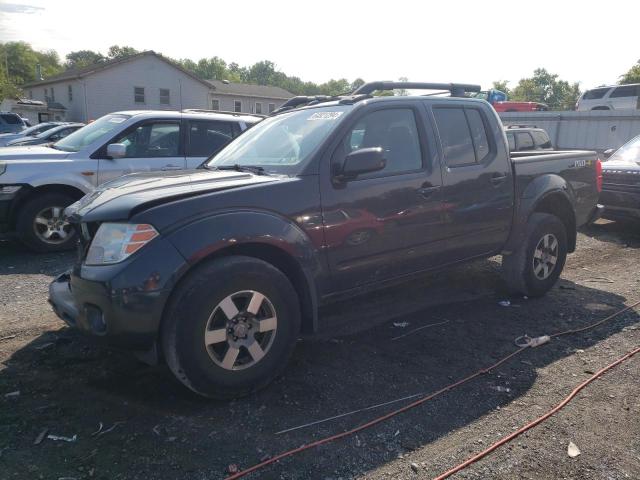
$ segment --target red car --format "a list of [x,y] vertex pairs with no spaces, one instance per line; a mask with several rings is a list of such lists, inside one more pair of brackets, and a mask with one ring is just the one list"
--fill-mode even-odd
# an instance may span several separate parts
[[473,97],[483,99],[490,103],[497,112],[521,112],[544,111],[548,111],[548,106],[542,103],[537,102],[511,101],[507,100],[507,96],[504,92],[493,89],[489,89],[491,90],[478,92],[473,95]]

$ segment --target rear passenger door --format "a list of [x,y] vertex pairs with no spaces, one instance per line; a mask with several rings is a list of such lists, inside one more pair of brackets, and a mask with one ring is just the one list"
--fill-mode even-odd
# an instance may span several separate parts
[[137,123],[109,142],[124,144],[126,148],[126,155],[121,158],[110,158],[106,156],[107,144],[102,148],[99,157],[98,183],[100,184],[130,173],[146,171],[157,171],[180,170],[185,168],[184,149],[181,132],[181,120],[150,120]]
[[196,168],[207,159],[218,152],[240,133],[238,122],[228,122],[216,120],[189,120],[186,122],[187,128],[187,140],[186,156],[187,168]]
[[444,229],[447,241],[443,248],[443,260],[453,262],[499,250],[506,240],[511,226],[514,197],[512,171],[502,132],[498,127],[498,120],[490,117],[488,110],[481,107],[468,107],[461,104],[434,106],[432,110],[441,145],[443,186],[442,197],[445,220]]

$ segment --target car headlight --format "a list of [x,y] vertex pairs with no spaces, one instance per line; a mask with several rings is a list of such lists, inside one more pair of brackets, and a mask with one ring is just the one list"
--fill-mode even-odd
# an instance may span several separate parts
[[4,172],[5,173],[7,166],[6,162],[0,162],[0,174],[1,176]]
[[84,264],[91,265],[101,265],[118,263],[124,260],[137,251],[149,242],[159,235],[157,231],[152,225],[146,224],[102,223],[98,229],[95,236],[92,241]]

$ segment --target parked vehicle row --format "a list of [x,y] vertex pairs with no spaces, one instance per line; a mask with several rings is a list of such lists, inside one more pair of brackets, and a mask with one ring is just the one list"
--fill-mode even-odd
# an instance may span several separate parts
[[34,137],[51,129],[52,128],[65,124],[67,122],[43,122],[33,126],[25,129],[15,133],[8,133],[0,134],[0,147],[7,146],[9,142],[26,137]]
[[[84,126],[84,123],[66,123],[66,122],[50,127],[39,133],[32,133],[28,135],[24,135],[8,141],[6,144],[7,147],[13,147],[35,145],[41,145],[56,142],[64,138]],[[11,151],[5,151],[6,154],[11,155]],[[27,129],[20,133],[23,133],[31,129]]]
[[67,249],[76,244],[76,234],[64,217],[63,212],[66,207],[94,189],[98,185],[136,171],[170,171],[196,167],[242,132],[263,118],[255,116],[199,112],[143,111],[111,113],[82,128],[64,125],[54,128],[54,132],[73,128],[78,130],[52,144],[29,147],[0,149],[0,232],[16,232],[20,240],[35,251],[54,251]]
[[[196,170],[139,173],[107,183],[66,209],[80,240],[78,260],[73,269],[50,284],[50,300],[56,313],[69,325],[143,353],[148,360],[162,356],[178,379],[193,391],[209,397],[235,398],[265,386],[284,368],[301,332],[312,334],[320,329],[319,306],[355,293],[377,289],[415,274],[502,253],[504,278],[512,291],[531,296],[543,295],[558,280],[567,254],[576,248],[576,229],[599,215],[600,164],[594,151],[510,153],[500,118],[487,102],[459,96],[464,90],[480,90],[476,86],[383,82],[365,84],[351,95],[334,98],[297,97],[287,102],[279,112],[242,134]],[[99,145],[108,155],[93,168],[99,177],[123,152],[146,124],[119,113],[96,122],[96,131],[128,122],[125,136],[101,133]],[[399,88],[451,89],[452,97],[371,97],[374,91]],[[165,140],[171,121],[152,120],[153,148],[147,141],[142,150],[175,154],[175,144]],[[69,152],[83,137],[78,132],[56,146]],[[203,119],[185,118],[186,132],[191,133]]]

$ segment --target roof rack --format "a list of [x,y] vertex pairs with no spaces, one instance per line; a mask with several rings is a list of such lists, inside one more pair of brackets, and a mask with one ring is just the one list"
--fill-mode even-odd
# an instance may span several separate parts
[[219,110],[199,109],[191,108],[189,109],[183,109],[182,112],[185,113],[213,113],[230,115],[237,116],[253,116],[257,117],[266,118],[267,115],[254,113],[239,112]]
[[340,96],[315,95],[313,96],[296,96],[292,98],[285,102],[282,106],[275,110],[271,113],[272,115],[304,105],[312,105],[325,102],[339,100]]
[[366,83],[354,91],[352,95],[367,94],[371,94],[376,91],[383,90],[406,89],[434,90],[449,91],[452,97],[464,97],[465,92],[479,92],[482,88],[478,85],[449,83],[451,84],[440,83],[406,82],[380,81]]
[[508,129],[527,128],[538,128],[537,125],[523,124],[511,124],[513,125],[508,125],[504,128]]

